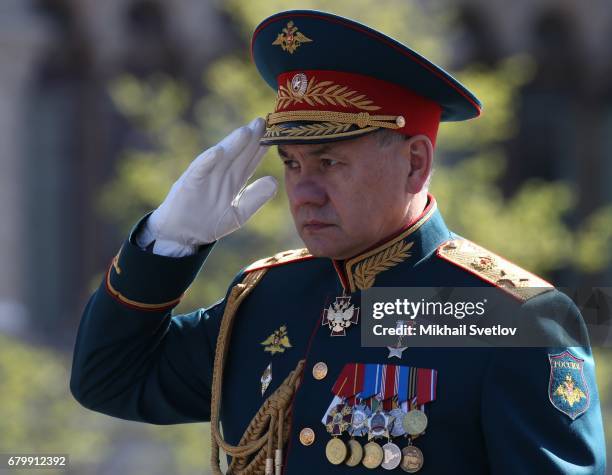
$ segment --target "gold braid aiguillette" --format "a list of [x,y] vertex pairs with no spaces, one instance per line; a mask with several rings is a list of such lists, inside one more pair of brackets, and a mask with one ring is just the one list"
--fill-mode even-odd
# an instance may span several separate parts
[[235,316],[239,306],[262,278],[267,269],[262,269],[248,273],[243,282],[234,286],[229,295],[222,321],[215,353],[211,405],[211,432],[212,442],[211,465],[213,475],[223,475],[220,466],[219,451],[220,447],[233,458],[227,472],[236,475],[250,475],[262,473],[280,475],[282,468],[282,450],[289,436],[289,424],[287,424],[291,414],[291,401],[299,384],[303,371],[305,360],[300,360],[295,368],[282,383],[264,402],[249,424],[237,446],[233,446],[225,442],[219,431],[219,417],[224,366],[229,347],[229,342]]

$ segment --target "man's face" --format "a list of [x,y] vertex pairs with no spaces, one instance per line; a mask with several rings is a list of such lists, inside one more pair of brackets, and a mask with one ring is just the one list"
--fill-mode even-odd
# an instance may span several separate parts
[[406,178],[410,170],[409,161],[400,153],[403,144],[399,142],[380,147],[377,136],[370,134],[354,139],[323,144],[291,145],[279,145],[278,152],[285,165],[285,185],[290,207],[298,233],[311,253],[316,256],[345,259],[355,255],[395,232],[405,224],[407,207],[411,197],[406,190]]

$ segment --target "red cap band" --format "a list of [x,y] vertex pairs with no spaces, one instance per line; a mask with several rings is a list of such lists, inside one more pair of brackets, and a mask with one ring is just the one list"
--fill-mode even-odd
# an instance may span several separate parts
[[409,136],[425,134],[434,145],[442,113],[440,105],[396,84],[359,74],[325,70],[286,71],[278,76],[278,93],[275,112],[302,111],[323,111],[353,113],[368,113],[372,115],[389,115],[402,116],[405,120],[403,127],[392,129],[396,132]]

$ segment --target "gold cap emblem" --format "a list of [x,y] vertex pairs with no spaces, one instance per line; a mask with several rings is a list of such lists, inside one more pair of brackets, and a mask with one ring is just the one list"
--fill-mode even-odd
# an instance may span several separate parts
[[283,50],[293,54],[298,47],[305,43],[313,41],[298,30],[293,21],[289,21],[286,27],[282,29],[282,33],[279,33],[272,45],[279,45]]

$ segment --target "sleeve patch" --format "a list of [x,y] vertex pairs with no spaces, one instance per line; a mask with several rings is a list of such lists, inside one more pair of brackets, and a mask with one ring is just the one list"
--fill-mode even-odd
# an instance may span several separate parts
[[548,354],[550,365],[550,376],[548,392],[549,399],[553,406],[561,412],[565,414],[573,420],[582,414],[586,412],[590,405],[590,392],[583,372],[585,360],[575,357],[568,349],[560,354]]

